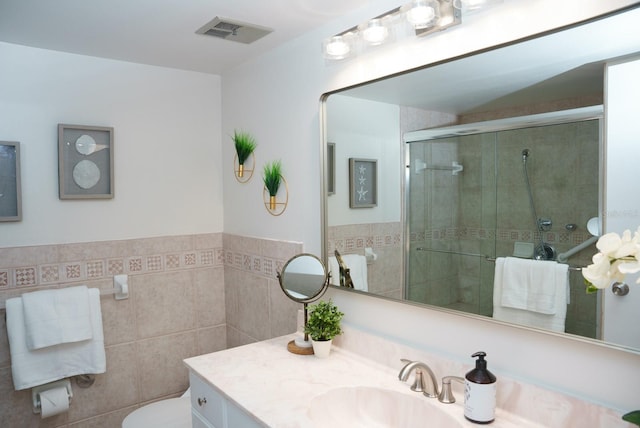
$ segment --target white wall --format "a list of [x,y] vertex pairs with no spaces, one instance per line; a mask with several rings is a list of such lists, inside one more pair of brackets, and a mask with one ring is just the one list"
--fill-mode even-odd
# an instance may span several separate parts
[[[640,80],[640,55],[632,58],[625,58],[608,66],[606,70],[605,130],[606,134],[607,153],[605,170],[607,176],[605,192],[608,196],[605,207],[604,226],[605,230],[620,233],[627,229],[634,233],[640,226],[640,207],[637,196],[637,167],[640,156],[639,132],[636,119],[640,116]],[[638,325],[638,308],[640,304],[640,295],[636,281],[640,277],[639,273],[627,277],[626,281],[631,288],[630,293],[623,297],[616,296],[609,292],[603,293],[603,303],[605,316],[603,320],[603,338],[614,343],[624,343],[635,348],[640,348],[640,335],[635,328],[621,328],[621,326]],[[635,177],[629,175],[633,170]]]
[[[401,162],[400,129],[400,106],[358,99],[333,94],[327,101],[327,121],[328,125],[327,141],[335,143],[335,194],[328,197],[327,206],[330,221],[329,226],[372,223],[397,222],[401,221],[401,177],[398,173],[398,166]],[[349,158],[377,159],[377,206],[371,208],[351,209],[349,203],[350,198],[349,185]]]
[[[320,49],[322,39],[397,6],[398,1],[374,0],[367,7],[307,35],[223,75],[223,135],[231,134],[237,126],[255,133],[260,145],[257,151],[259,165],[274,158],[282,159],[290,189],[290,205],[281,217],[271,217],[262,206],[260,179],[241,186],[232,177],[233,150],[227,136],[223,142],[225,232],[303,241],[308,251],[320,254],[320,202],[319,155],[320,129],[318,100],[322,93],[399,71],[519,38],[634,3],[630,1],[585,2],[581,0],[508,0],[488,13],[469,16],[463,26],[432,36],[381,49],[374,53],[338,64],[325,64]],[[346,322],[422,347],[433,349],[451,358],[467,361],[470,354],[481,347],[492,355],[492,368],[500,372],[623,410],[637,409],[640,392],[640,355],[592,344],[489,323],[482,323],[458,316],[443,316],[440,312],[349,294],[333,292],[338,303],[346,314]]]
[[[218,232],[222,231],[222,189],[220,147],[220,77],[204,74],[69,54],[0,43],[0,140],[21,142],[23,221],[1,224],[0,247],[126,239],[143,237]],[[58,171],[57,128],[58,123],[82,125],[109,126],[114,127],[114,157],[115,197],[110,200],[61,201],[58,197]]]

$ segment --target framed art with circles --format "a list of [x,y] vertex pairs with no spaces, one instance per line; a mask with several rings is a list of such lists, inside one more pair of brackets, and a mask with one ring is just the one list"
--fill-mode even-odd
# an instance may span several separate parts
[[58,124],[59,179],[59,199],[109,199],[114,197],[113,178],[113,127],[106,127]]

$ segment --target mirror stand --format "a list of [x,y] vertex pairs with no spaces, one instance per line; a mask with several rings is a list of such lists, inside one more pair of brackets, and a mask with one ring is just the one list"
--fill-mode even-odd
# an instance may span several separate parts
[[[281,288],[287,297],[296,302],[303,304],[303,326],[306,326],[308,318],[308,304],[320,298],[328,288],[329,278],[325,265],[319,258],[313,255],[304,253],[292,257],[284,266],[281,273],[277,273],[277,275]],[[287,346],[288,351],[300,355],[313,355],[314,351],[308,334],[305,332],[303,338],[297,338],[289,342]]]
[[[303,338],[297,338],[293,340],[288,343],[287,348],[290,352],[301,355],[310,355],[314,354],[312,344],[307,333],[305,332]],[[306,326],[307,321],[308,317],[308,303],[304,302],[303,305],[303,327]]]

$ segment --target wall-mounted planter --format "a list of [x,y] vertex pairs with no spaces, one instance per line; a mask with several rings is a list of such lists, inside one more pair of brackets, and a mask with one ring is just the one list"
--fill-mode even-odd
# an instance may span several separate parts
[[288,204],[288,186],[284,178],[281,173],[282,170],[280,161],[274,161],[265,165],[263,171],[263,180],[264,184],[263,199],[268,212],[275,216],[281,215],[285,210]]
[[237,180],[242,183],[248,182],[252,178],[255,167],[255,157],[254,152],[257,145],[254,138],[249,133],[238,131],[234,131],[234,135],[232,139],[234,143],[236,154],[234,158],[234,175]]

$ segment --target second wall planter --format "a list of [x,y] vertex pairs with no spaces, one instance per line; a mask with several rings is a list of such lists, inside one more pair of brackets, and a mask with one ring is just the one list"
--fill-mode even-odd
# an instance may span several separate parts
[[277,160],[266,164],[263,169],[263,180],[264,186],[263,195],[263,199],[268,212],[275,216],[281,215],[286,209],[288,202],[288,187],[286,181],[282,175],[282,170],[281,161]]

